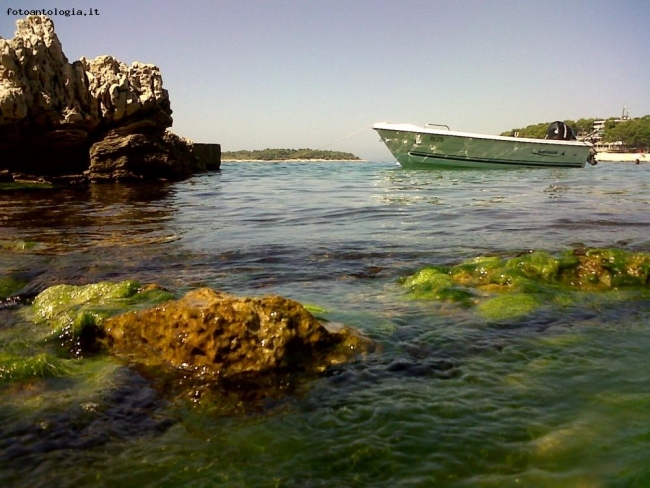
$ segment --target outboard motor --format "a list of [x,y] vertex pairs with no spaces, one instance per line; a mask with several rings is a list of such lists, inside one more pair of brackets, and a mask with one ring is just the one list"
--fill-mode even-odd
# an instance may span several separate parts
[[547,132],[546,139],[557,140],[576,140],[576,137],[570,127],[560,121],[555,121],[548,126]]

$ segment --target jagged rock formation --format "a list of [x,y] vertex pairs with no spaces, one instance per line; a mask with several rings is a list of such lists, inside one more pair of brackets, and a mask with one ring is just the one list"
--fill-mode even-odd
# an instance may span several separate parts
[[193,155],[191,142],[169,132],[172,122],[169,94],[163,87],[161,72],[155,65],[134,62],[130,67],[110,56],[100,56],[91,60],[84,58],[69,64],[50,18],[43,16],[29,16],[18,21],[15,37],[9,40],[0,39],[0,168],[18,174],[64,179],[66,175],[83,175],[88,180],[143,179],[161,178],[182,179],[197,171],[209,169],[201,166]]

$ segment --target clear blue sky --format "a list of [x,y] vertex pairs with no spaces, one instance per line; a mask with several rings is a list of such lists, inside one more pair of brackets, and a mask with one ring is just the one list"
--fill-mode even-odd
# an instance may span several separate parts
[[453,129],[494,134],[535,123],[556,120],[618,116],[626,105],[632,117],[650,114],[650,1],[641,0],[188,0],[3,0],[0,15],[0,36],[13,38],[17,17],[7,14],[6,9],[78,8],[99,10],[99,16],[51,16],[69,61],[110,53],[127,64],[138,61],[159,65],[171,99],[175,132],[199,142],[221,142],[223,150],[258,149],[269,147],[307,147],[349,151],[367,159],[388,161],[392,158],[372,129],[334,144],[328,145],[377,121],[448,124]]

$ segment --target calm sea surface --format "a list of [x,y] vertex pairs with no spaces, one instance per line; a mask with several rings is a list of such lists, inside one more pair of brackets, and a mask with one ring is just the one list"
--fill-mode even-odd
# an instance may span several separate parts
[[[297,393],[241,415],[218,415],[206,408],[167,403],[141,376],[107,360],[90,359],[79,378],[54,379],[23,386],[0,386],[0,478],[2,486],[57,487],[173,487],[177,486],[288,487],[650,487],[650,301],[643,297],[543,311],[506,324],[489,322],[468,310],[409,298],[399,279],[430,263],[448,265],[483,255],[513,256],[534,249],[556,253],[579,246],[612,247],[650,252],[650,166],[614,163],[578,170],[447,171],[406,171],[387,163],[223,163],[221,173],[199,176],[180,183],[156,186],[101,185],[78,191],[0,193],[0,275],[21,275],[30,281],[27,291],[35,293],[53,284],[131,279],[158,283],[178,293],[204,285],[240,295],[278,294],[324,309],[323,317],[359,328],[380,344],[380,351],[310,382]],[[26,330],[21,307],[0,310],[0,347],[15,347],[17,330]],[[21,242],[37,244],[23,250]]]

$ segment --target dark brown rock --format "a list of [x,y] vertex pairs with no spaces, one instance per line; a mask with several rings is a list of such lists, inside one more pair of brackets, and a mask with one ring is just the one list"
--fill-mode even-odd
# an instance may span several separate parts
[[87,174],[91,181],[115,180],[162,179],[179,180],[192,175],[194,158],[191,151],[191,144],[171,132],[165,132],[162,137],[151,137],[145,134],[138,133],[121,135],[116,131],[109,131],[106,137],[92,146],[90,150],[90,166]]
[[206,171],[215,170],[219,170],[221,165],[221,148],[220,144],[210,143],[198,143],[194,142],[193,146],[194,154],[198,159],[198,164],[200,169]]

